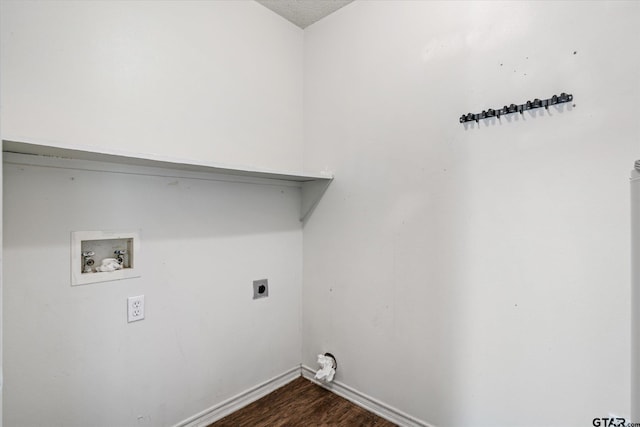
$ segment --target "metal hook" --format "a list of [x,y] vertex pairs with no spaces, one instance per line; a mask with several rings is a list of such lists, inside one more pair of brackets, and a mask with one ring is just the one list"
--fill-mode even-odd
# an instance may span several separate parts
[[499,109],[488,109],[476,114],[470,113],[460,116],[459,121],[462,123],[470,121],[476,121],[477,124],[480,119],[495,117],[499,119],[503,115],[518,112],[523,115],[525,110],[529,110],[543,107],[548,110],[549,106],[561,103],[573,101],[573,95],[563,92],[559,95],[554,95],[550,98],[544,99],[536,98],[533,100],[528,100],[524,103],[519,105],[515,104],[506,105]]

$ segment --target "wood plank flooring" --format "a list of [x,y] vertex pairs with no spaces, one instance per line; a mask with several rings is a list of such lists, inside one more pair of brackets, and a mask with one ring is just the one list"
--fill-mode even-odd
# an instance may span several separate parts
[[394,424],[303,378],[299,377],[295,380],[276,390],[264,397],[212,424],[208,427],[234,427],[249,426],[253,427],[308,426],[334,426],[345,427],[362,426],[389,427],[396,426]]

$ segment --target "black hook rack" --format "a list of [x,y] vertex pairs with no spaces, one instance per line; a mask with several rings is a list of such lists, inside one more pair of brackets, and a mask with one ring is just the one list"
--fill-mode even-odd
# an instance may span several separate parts
[[475,114],[473,113],[464,114],[459,118],[459,122],[462,123],[473,121],[480,122],[478,120],[493,117],[497,117],[498,119],[503,115],[519,112],[519,113],[523,114],[524,111],[543,107],[547,110],[550,105],[554,105],[573,101],[573,95],[562,92],[560,95],[554,95],[550,98],[542,100],[537,98],[532,101],[527,101],[526,103],[517,105],[515,104],[506,105],[500,109],[495,110],[493,109],[484,110],[480,113]]

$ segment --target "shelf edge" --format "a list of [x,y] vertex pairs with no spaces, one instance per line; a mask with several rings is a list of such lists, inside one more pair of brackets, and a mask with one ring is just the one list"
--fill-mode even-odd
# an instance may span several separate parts
[[296,182],[329,181],[333,180],[333,175],[312,175],[286,171],[277,171],[254,168],[239,168],[226,165],[182,159],[165,157],[159,155],[131,153],[116,150],[106,151],[83,146],[71,146],[40,141],[34,142],[24,142],[25,138],[2,137],[3,152],[8,152],[22,154],[29,154],[70,159],[87,160],[111,163],[117,163],[135,166],[153,167],[238,176]]

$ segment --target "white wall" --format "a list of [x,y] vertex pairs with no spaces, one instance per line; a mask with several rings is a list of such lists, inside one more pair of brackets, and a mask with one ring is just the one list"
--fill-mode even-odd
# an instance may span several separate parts
[[[298,365],[300,360],[300,315],[302,260],[302,230],[298,219],[300,195],[297,187],[246,184],[5,164],[4,208],[4,363],[5,371],[4,426],[168,426],[183,420]],[[136,230],[140,229],[142,278],[70,287],[70,232],[80,230]],[[146,319],[127,324],[126,298],[145,294]],[[253,300],[252,280],[269,278],[269,298]]]
[[[104,174],[57,169],[6,166],[3,246],[9,266],[4,269],[4,425],[172,425],[299,364],[300,357],[300,305],[302,233],[298,219],[300,196],[297,188]],[[1,117],[3,138],[184,158],[243,166],[300,170],[302,165],[302,31],[253,1],[83,2],[1,2]],[[148,268],[141,279],[71,288],[69,280],[69,233],[73,230],[115,229],[141,229],[143,259]],[[126,324],[126,296],[146,294],[147,320]],[[251,280],[267,277],[270,281],[270,296],[267,300],[252,301]]]
[[636,420],[640,419],[640,172],[634,170],[632,174],[631,187],[632,241],[632,288],[631,292],[632,320],[631,330],[632,334],[631,344],[632,348],[631,371],[631,419]]
[[103,1],[81,2],[55,1],[24,2],[2,1],[2,83],[1,88],[3,136],[61,144],[82,145],[255,167],[298,170],[302,164],[302,65],[303,31],[254,1],[151,1],[121,2]]
[[[349,5],[305,30],[305,168],[331,168],[337,177],[304,228],[303,363],[315,368],[315,354],[327,350],[338,356],[338,381],[437,426],[590,426],[593,417],[630,416],[629,208],[628,173],[639,154],[640,59],[637,54],[640,26],[639,2],[358,2]],[[462,114],[565,92],[575,95],[575,106],[566,105],[464,126],[457,121]]]
[[[3,252],[3,245],[0,244],[0,427],[2,426],[3,412],[3,392],[4,388],[3,371],[3,340],[4,342],[3,336],[4,326],[3,321],[4,317],[3,310],[3,268],[4,257]],[[0,218],[2,218],[3,212],[3,197],[0,197]],[[3,194],[3,184],[2,173],[0,173],[0,194]],[[0,225],[0,241],[4,241],[3,234],[3,229]],[[4,153],[0,152],[0,160],[3,160]],[[4,162],[0,161],[0,171],[2,171],[3,163]],[[0,224],[2,224],[1,220]]]
[[[339,358],[339,381],[436,425],[587,425],[594,417],[629,414],[629,231],[628,170],[638,154],[639,61],[636,52],[640,14],[639,3],[355,2],[304,31],[304,105],[302,95],[303,32],[254,2],[2,2],[1,93],[3,136],[271,168],[300,169],[303,133],[305,170],[332,169],[337,177],[304,228],[303,362],[313,368],[318,351],[331,351]],[[298,332],[301,232],[297,217],[298,190],[193,180],[115,175],[8,165],[4,182],[5,372],[4,420],[6,425],[56,424],[165,425],[175,423],[298,363],[301,343]],[[154,267],[140,279],[74,288],[68,287],[68,235],[72,229],[141,228],[144,258]],[[575,94],[575,105],[465,127],[456,121],[462,113],[563,92]],[[141,293],[147,296],[147,320],[130,325],[125,324],[125,297]],[[270,299],[252,302],[248,286],[256,276],[270,276]],[[91,191],[120,189],[116,199],[82,201]],[[45,268],[32,268],[32,258],[46,259]],[[133,377],[144,392],[128,390]],[[123,217],[118,203],[131,207]]]

